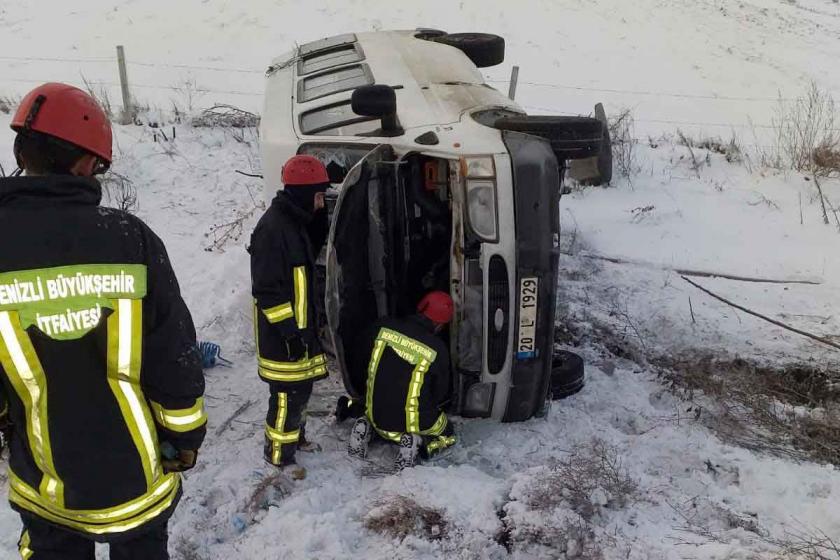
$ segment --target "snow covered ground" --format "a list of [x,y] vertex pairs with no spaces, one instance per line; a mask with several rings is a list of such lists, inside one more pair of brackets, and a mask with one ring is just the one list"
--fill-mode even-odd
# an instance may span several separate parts
[[[563,244],[570,254],[562,262],[561,323],[581,329],[604,324],[649,356],[679,356],[706,350],[777,364],[809,362],[818,367],[836,367],[838,353],[726,307],[683,281],[673,268],[785,279],[808,279],[819,284],[758,284],[694,277],[700,285],[766,315],[826,337],[839,336],[840,233],[823,224],[813,185],[800,175],[769,172],[696,149],[700,169],[692,168],[687,148],[660,136],[679,127],[695,138],[730,134],[730,126],[771,122],[775,95],[796,96],[809,78],[840,96],[840,77],[830,72],[840,52],[840,8],[830,0],[660,1],[520,2],[515,13],[505,2],[316,2],[141,2],[92,0],[72,5],[5,0],[0,8],[0,95],[26,91],[30,80],[63,79],[78,83],[80,70],[95,80],[114,81],[111,63],[23,61],[12,57],[107,58],[117,40],[125,44],[130,58],[156,64],[130,68],[140,96],[153,104],[187,104],[185,88],[167,89],[187,79],[206,89],[252,93],[204,93],[195,99],[196,108],[221,100],[258,110],[262,66],[291,43],[343,31],[423,25],[499,32],[508,38],[509,60],[523,66],[520,99],[531,108],[586,112],[595,100],[604,99],[611,110],[632,106],[641,141],[637,149],[638,173],[608,189],[580,189],[562,199]],[[783,557],[771,543],[818,530],[840,542],[840,473],[833,467],[759,454],[725,442],[695,417],[695,406],[670,394],[650,367],[609,354],[596,338],[584,337],[579,351],[587,358],[588,383],[583,392],[554,406],[547,419],[507,426],[485,421],[459,421],[460,445],[443,460],[393,476],[381,471],[388,453],[381,449],[368,464],[349,459],[343,450],[349,425],[336,425],[329,414],[341,389],[335,378],[317,385],[308,431],[325,451],[301,458],[310,475],[300,483],[275,478],[261,460],[262,427],[267,393],[256,375],[249,304],[246,241],[259,213],[260,183],[233,172],[259,170],[255,136],[178,125],[175,141],[154,141],[154,130],[144,126],[117,127],[118,171],[136,183],[140,214],[165,239],[201,339],[218,341],[235,367],[207,371],[210,431],[197,468],[186,476],[186,495],[170,526],[175,559],[378,558],[587,558],[738,559]],[[399,495],[442,515],[400,541],[372,530]],[[14,557],[19,521],[9,509],[0,505],[0,556]],[[0,133],[0,165],[11,168],[11,134]],[[238,73],[160,66],[164,63],[252,70]],[[840,183],[823,184],[829,199],[840,205]],[[736,128],[744,143],[757,142],[749,129]],[[489,70],[493,78],[506,77],[509,65]],[[635,264],[618,264],[591,257],[615,257]],[[582,91],[558,85],[623,91]],[[43,16],[46,28],[36,32],[32,25]],[[573,465],[591,465],[582,478]],[[0,132],[9,119],[0,113]]]

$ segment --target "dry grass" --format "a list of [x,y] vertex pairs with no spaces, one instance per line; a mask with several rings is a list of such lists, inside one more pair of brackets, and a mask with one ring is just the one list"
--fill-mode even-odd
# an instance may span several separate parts
[[448,536],[449,524],[441,511],[436,509],[421,505],[411,498],[399,495],[383,498],[377,502],[365,518],[363,524],[366,529],[384,536],[402,541],[410,535],[430,541],[435,541],[444,539]]
[[729,141],[725,141],[720,138],[706,138],[695,142],[696,147],[703,149],[716,154],[723,155],[727,162],[732,163],[742,163],[744,160],[744,156],[736,135],[733,133]]
[[111,100],[106,86],[90,81],[84,76],[82,76],[82,80],[86,89],[88,94],[95,99],[106,114],[109,120],[114,120],[114,115]]
[[[725,440],[749,449],[800,459],[840,465],[840,386],[835,373],[804,365],[776,368],[763,367],[743,360],[720,360],[709,355],[657,360],[661,374],[676,392],[700,406],[707,424]],[[707,398],[701,402],[696,398],[702,396]]]

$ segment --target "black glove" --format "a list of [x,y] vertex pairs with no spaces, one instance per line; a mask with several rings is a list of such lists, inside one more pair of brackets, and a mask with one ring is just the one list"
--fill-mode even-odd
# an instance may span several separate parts
[[303,339],[300,335],[295,334],[285,339],[285,341],[287,348],[288,360],[294,362],[301,360],[306,357],[308,349]]
[[177,449],[168,442],[161,443],[162,466],[165,473],[178,472],[183,472],[191,469],[195,466],[197,458],[197,450],[183,450]]

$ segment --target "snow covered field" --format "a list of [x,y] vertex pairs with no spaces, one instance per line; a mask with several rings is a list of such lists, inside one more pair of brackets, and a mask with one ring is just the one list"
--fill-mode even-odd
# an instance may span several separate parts
[[[26,91],[30,80],[61,79],[78,83],[80,70],[93,80],[114,81],[113,63],[24,61],[12,57],[108,58],[117,40],[125,44],[130,58],[159,65],[130,67],[135,83],[169,88],[190,79],[204,89],[260,93],[260,68],[292,43],[348,30],[424,26],[497,32],[508,38],[508,62],[522,65],[523,82],[518,98],[528,107],[577,112],[603,98],[611,112],[630,106],[637,119],[637,174],[609,189],[580,189],[562,199],[563,244],[561,318],[587,360],[588,384],[582,393],[556,404],[547,419],[507,426],[485,421],[459,421],[460,446],[439,462],[393,476],[376,467],[389,461],[383,450],[368,464],[349,459],[343,450],[349,425],[336,425],[330,415],[341,386],[334,378],[317,385],[307,432],[325,451],[300,458],[310,475],[300,484],[274,477],[260,459],[266,392],[255,371],[246,244],[261,198],[259,181],[233,172],[259,170],[255,136],[178,125],[176,141],[155,142],[148,126],[117,127],[118,160],[114,169],[133,180],[139,195],[139,213],[165,240],[201,339],[217,341],[235,366],[207,371],[210,431],[197,468],[186,476],[186,494],[170,526],[175,559],[378,558],[552,558],[713,559],[792,558],[773,544],[820,532],[840,543],[840,473],[833,467],[755,452],[728,443],[710,428],[696,405],[673,396],[647,362],[613,356],[595,335],[605,329],[643,357],[681,357],[705,350],[769,364],[808,363],[817,368],[837,368],[839,353],[724,306],[686,283],[673,269],[698,269],[744,276],[813,280],[819,284],[759,284],[695,277],[697,283],[765,315],[826,337],[840,335],[836,303],[840,298],[840,233],[823,223],[813,184],[798,173],[778,174],[695,150],[701,165],[694,171],[687,148],[660,136],[679,127],[694,138],[732,133],[728,126],[770,122],[777,90],[792,98],[812,78],[840,98],[840,74],[829,72],[840,55],[840,6],[829,0],[577,2],[572,0],[518,3],[515,13],[508,2],[248,2],[87,1],[74,4],[5,0],[0,10],[0,96]],[[402,541],[377,532],[399,495],[417,502],[433,513]],[[14,557],[19,526],[16,514],[0,505],[0,557]],[[195,98],[196,108],[223,101],[258,110],[259,96],[207,92]],[[153,104],[186,103],[181,89],[137,88],[137,96]],[[768,142],[762,130],[735,128],[744,145]],[[10,169],[12,134],[0,133],[0,164]],[[163,63],[256,70],[237,73],[158,66]],[[825,181],[826,197],[840,206],[840,182]],[[494,79],[507,76],[508,64],[488,70]],[[31,27],[43,14],[47,28],[37,32]],[[558,85],[625,91],[581,91]],[[621,259],[635,264],[615,264],[592,256]],[[7,129],[8,116],[0,114],[0,131]]]

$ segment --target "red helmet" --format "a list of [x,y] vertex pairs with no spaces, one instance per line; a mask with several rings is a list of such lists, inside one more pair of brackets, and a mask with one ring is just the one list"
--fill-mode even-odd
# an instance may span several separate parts
[[432,321],[437,324],[446,324],[450,322],[454,313],[454,304],[452,298],[446,293],[442,291],[434,291],[428,293],[422,298],[417,307],[418,312]]
[[324,184],[330,182],[326,168],[322,162],[316,157],[309,155],[295,155],[287,161],[282,170],[282,181],[285,186],[293,185],[296,186]]
[[58,83],[47,83],[34,89],[23,98],[11,123],[11,128],[17,132],[35,131],[60,139],[89,152],[110,164],[112,160],[112,132],[110,123],[105,113],[93,97],[80,89],[69,85]]

